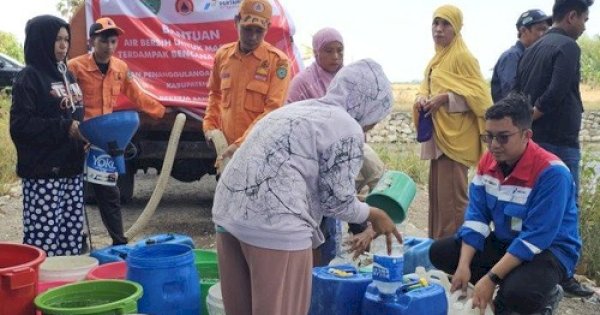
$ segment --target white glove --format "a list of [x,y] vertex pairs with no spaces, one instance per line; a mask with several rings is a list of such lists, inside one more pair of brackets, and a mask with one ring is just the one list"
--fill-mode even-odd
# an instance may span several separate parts
[[212,142],[215,148],[217,155],[217,159],[215,163],[215,166],[217,170],[217,174],[221,174],[230,158],[223,160],[223,153],[228,149],[228,144],[226,139],[222,131],[217,129],[212,129],[214,130],[207,131],[205,135],[206,139]]

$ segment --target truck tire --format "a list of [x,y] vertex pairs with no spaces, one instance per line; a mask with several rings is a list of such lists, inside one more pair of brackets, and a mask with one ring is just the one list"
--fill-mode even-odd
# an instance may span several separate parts
[[134,191],[134,183],[135,171],[130,166],[130,164],[127,165],[127,170],[126,174],[119,175],[117,183],[120,192],[120,196],[121,204],[127,204],[132,200]]
[[176,179],[183,182],[191,182],[199,180],[206,174],[211,172],[211,169],[215,174],[214,167],[214,160],[208,159],[180,159],[174,161],[173,168],[171,172],[171,176]]

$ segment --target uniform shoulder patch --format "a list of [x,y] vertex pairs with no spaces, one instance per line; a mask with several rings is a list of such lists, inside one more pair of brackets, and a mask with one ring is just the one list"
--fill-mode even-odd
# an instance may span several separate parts
[[277,67],[276,74],[279,79],[284,79],[287,75],[288,71],[287,66],[287,64],[282,64]]

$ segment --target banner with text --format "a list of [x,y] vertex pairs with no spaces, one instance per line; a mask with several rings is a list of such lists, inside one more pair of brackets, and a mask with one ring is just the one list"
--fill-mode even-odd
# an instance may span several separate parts
[[[87,29],[98,17],[111,17],[124,33],[119,39],[119,44],[115,56],[125,61],[144,89],[167,106],[182,106],[202,116],[207,103],[208,95],[207,83],[213,63],[214,54],[221,45],[236,41],[238,37],[233,20],[238,11],[241,0],[142,0],[131,1],[110,0],[86,0],[86,17]],[[291,20],[279,2],[275,0],[270,0],[273,7],[273,15],[270,28],[265,38],[269,42],[287,54],[291,61],[293,75],[300,70],[302,61],[292,39],[295,30]],[[127,108],[132,106],[125,97],[120,97],[117,108]]]

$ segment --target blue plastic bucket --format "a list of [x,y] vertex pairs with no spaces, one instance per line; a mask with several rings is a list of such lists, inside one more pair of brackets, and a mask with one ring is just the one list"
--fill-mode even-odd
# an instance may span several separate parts
[[192,239],[192,238],[188,236],[183,234],[169,233],[163,233],[165,234],[160,234],[149,236],[137,242],[135,246],[140,247],[151,245],[160,244],[180,244],[188,246],[192,248],[196,248]]
[[138,312],[152,315],[167,315],[200,314],[200,290],[197,272],[194,263],[194,254],[189,246],[178,244],[157,244],[152,246],[138,247],[130,252],[126,260],[128,265],[127,279],[141,284],[144,289],[144,294],[138,303]]
[[360,315],[362,300],[368,285],[372,282],[371,274],[358,273],[357,269],[349,265],[318,267],[313,268],[311,303],[308,315]]

